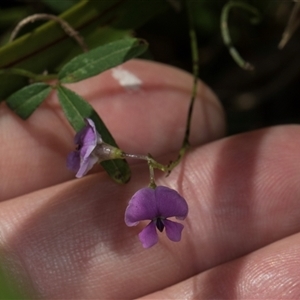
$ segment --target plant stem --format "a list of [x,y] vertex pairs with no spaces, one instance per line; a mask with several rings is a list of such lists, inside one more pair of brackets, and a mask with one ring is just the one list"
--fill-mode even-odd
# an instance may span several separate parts
[[252,23],[257,23],[260,19],[260,14],[258,10],[250,5],[246,3],[235,1],[229,1],[223,8],[221,15],[221,19],[220,23],[222,36],[224,44],[228,47],[229,52],[236,63],[242,68],[246,70],[254,70],[254,66],[250,63],[244,60],[240,55],[234,46],[233,46],[228,27],[228,18],[230,10],[235,7],[238,7],[248,11],[254,15],[255,17],[256,18],[252,19]]
[[153,188],[154,190],[156,186],[154,172],[154,168],[150,161],[151,160],[148,160],[148,164],[150,175],[150,180],[149,187]]
[[43,82],[51,80],[57,79],[57,75],[55,74],[45,74],[47,75],[36,74],[27,70],[15,68],[11,68],[9,69],[0,69],[0,74],[10,74],[23,76],[33,80],[33,81],[37,82],[41,81]]
[[189,26],[189,30],[191,50],[192,55],[193,71],[193,82],[192,93],[189,107],[188,111],[186,127],[185,134],[182,143],[182,145],[177,158],[175,161],[171,162],[167,165],[160,164],[150,155],[131,154],[123,152],[122,154],[122,158],[129,158],[146,160],[148,163],[150,174],[150,186],[155,186],[154,175],[154,169],[158,169],[168,174],[178,165],[183,157],[189,146],[190,128],[191,126],[192,114],[197,93],[197,85],[199,69],[198,64],[199,64],[198,49],[197,40],[192,14],[192,10],[190,5],[189,0],[186,0],[187,13]]
[[189,107],[187,121],[185,134],[182,145],[182,148],[186,148],[189,144],[189,140],[191,121],[194,104],[197,93],[197,85],[199,69],[199,62],[198,49],[196,32],[194,26],[192,11],[191,4],[189,0],[186,0],[187,16],[188,16],[189,30],[190,42],[192,58],[193,74],[193,83],[192,94]]
[[300,3],[298,0],[294,5],[294,7],[291,13],[287,24],[282,36],[282,38],[278,46],[279,49],[283,49],[287,42],[288,42],[299,26],[300,24],[299,15],[300,7]]

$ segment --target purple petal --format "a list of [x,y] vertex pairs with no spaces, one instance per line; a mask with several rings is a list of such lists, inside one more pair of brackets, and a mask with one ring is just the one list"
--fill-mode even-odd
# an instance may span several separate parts
[[97,144],[98,139],[97,136],[97,132],[91,127],[85,127],[80,137],[79,136],[80,142],[77,144],[81,145],[79,149],[81,157],[88,157],[92,152],[95,148]]
[[125,222],[127,226],[134,226],[138,224],[142,220],[151,220],[158,216],[158,212],[157,207],[155,196],[155,190],[151,188],[147,187],[148,188],[143,188],[136,192],[130,200],[125,212]]
[[68,168],[73,170],[77,172],[76,177],[79,178],[85,175],[93,166],[98,160],[96,156],[92,154],[97,145],[98,141],[103,142],[100,136],[97,132],[94,123],[91,119],[85,119],[86,126],[79,131],[75,136],[74,142],[78,145],[78,149],[70,154],[69,155],[67,160],[67,164]]
[[182,224],[168,220],[164,220],[164,222],[166,233],[169,239],[175,242],[177,242],[181,240],[181,233],[184,227]]
[[188,207],[187,203],[184,198],[180,196],[178,192],[174,190],[167,187],[162,186],[159,186],[155,189],[155,193],[159,215],[164,217],[165,218],[176,216],[179,219],[185,219],[188,213]]
[[80,163],[80,166],[76,175],[77,178],[80,178],[84,176],[93,166],[98,160],[97,156],[91,155],[90,156],[82,159]]
[[74,151],[70,153],[67,158],[67,167],[68,169],[73,171],[76,172],[79,170],[80,166],[80,156],[78,151]]
[[92,129],[93,127],[93,129],[96,133],[96,128],[93,120],[89,118],[85,118],[85,122],[87,126],[88,124]]
[[88,136],[90,140],[94,140],[95,135],[95,131],[94,131],[93,127],[92,127],[88,124],[86,124],[81,130],[77,132],[74,139],[74,143],[77,145],[83,146],[86,136]]
[[85,118],[85,125],[75,136],[75,144],[79,144],[82,140],[82,136],[85,136],[87,131],[91,130],[95,134],[97,132],[96,129],[94,122],[90,119],[89,118]]
[[101,135],[98,133],[94,123],[92,119],[86,118],[85,119],[86,124],[88,124],[93,130],[96,134],[95,140],[96,138],[97,142],[98,143],[102,143],[103,141]]
[[158,242],[158,238],[156,230],[155,224],[152,220],[139,234],[139,238],[144,248],[149,248],[156,244]]

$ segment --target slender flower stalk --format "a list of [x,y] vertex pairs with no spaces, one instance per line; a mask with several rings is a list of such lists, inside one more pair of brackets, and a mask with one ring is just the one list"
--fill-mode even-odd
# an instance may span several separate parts
[[32,81],[34,82],[38,82],[43,81],[41,82],[46,82],[50,80],[54,80],[57,79],[57,75],[55,74],[36,74],[27,70],[16,68],[12,68],[8,69],[0,69],[0,74],[5,74],[10,75],[10,74],[23,76],[28,78]]

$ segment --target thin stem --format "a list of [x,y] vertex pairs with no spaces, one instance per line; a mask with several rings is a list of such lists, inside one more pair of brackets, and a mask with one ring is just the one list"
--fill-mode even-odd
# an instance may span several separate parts
[[248,4],[242,2],[234,1],[229,1],[223,8],[221,15],[221,23],[220,21],[222,37],[225,45],[228,47],[229,52],[234,60],[240,67],[246,70],[254,70],[254,66],[250,63],[244,60],[240,55],[234,46],[233,46],[229,31],[228,24],[228,18],[230,10],[235,7],[238,7],[246,10],[253,14],[256,18],[252,19],[252,23],[256,23],[258,22],[260,18],[260,14],[258,10]]
[[32,72],[22,69],[15,68],[11,68],[9,69],[0,69],[0,74],[9,74],[18,75],[30,78],[31,79],[36,82],[43,81],[47,81],[57,79],[57,75],[55,74],[48,74],[44,75],[36,74]]
[[149,160],[149,156],[140,154],[133,154],[122,152],[122,158],[130,158],[143,160],[147,160],[147,161]]
[[189,146],[190,129],[191,125],[192,115],[194,105],[197,93],[197,85],[199,69],[198,65],[199,63],[198,50],[196,33],[194,28],[194,24],[192,14],[192,10],[190,5],[189,0],[186,0],[188,20],[189,24],[189,31],[191,47],[192,58],[193,66],[193,81],[192,94],[188,111],[186,127],[185,134],[182,143],[182,145],[177,158],[175,161],[171,162],[167,165],[160,164],[150,155],[131,154],[123,152],[122,154],[123,158],[130,158],[146,160],[148,163],[150,174],[150,187],[151,185],[155,186],[154,177],[154,169],[158,169],[164,172],[166,172],[168,176],[172,170],[178,165],[183,157]]
[[168,165],[168,174],[178,165],[186,152],[189,146],[190,145],[186,144],[180,149],[179,154],[176,160],[172,162]]
[[148,164],[150,175],[150,180],[149,187],[154,188],[156,187],[155,179],[154,174],[154,168],[150,161],[151,160],[148,160]]
[[161,171],[166,172],[168,171],[168,165],[165,165],[161,164],[154,160],[154,159],[150,154],[146,155],[138,154],[132,154],[124,152],[122,152],[122,157],[120,158],[129,158],[142,160],[146,160],[148,163],[149,166],[150,164],[152,168],[160,169]]
[[[121,156],[120,157],[116,157],[116,159],[123,158],[130,158],[134,159],[145,160],[148,162],[149,168],[151,167],[153,169],[158,169],[168,174],[178,165],[181,159],[186,151],[188,147],[186,146],[182,147],[176,160],[167,165],[162,164],[156,161],[150,154],[146,155],[136,154],[132,154],[124,152],[121,152]],[[150,169],[150,173],[152,172]]]
[[282,38],[278,46],[279,49],[283,49],[284,47],[290,39],[295,32],[298,27],[299,27],[300,23],[299,17],[300,5],[300,1],[296,1],[296,2],[292,11],[289,18],[288,23],[283,33]]
[[88,52],[88,48],[83,38],[78,32],[73,29],[69,23],[57,16],[49,14],[35,14],[26,18],[19,22],[13,31],[10,37],[9,42],[13,41],[21,29],[22,28],[29,23],[32,23],[38,20],[52,20],[60,24],[62,28],[66,33],[66,34],[75,39],[84,52]]
[[[187,13],[189,26],[190,43],[191,49],[192,58],[193,70],[193,83],[192,94],[189,107],[187,119],[185,135],[183,140],[182,147],[183,148],[185,149],[189,145],[189,141],[191,122],[192,115],[194,104],[196,98],[197,92],[197,85],[199,69],[199,62],[198,49],[196,32],[194,26],[192,11],[192,9],[189,0],[186,0]],[[179,156],[177,160],[181,158],[184,153],[183,154]]]

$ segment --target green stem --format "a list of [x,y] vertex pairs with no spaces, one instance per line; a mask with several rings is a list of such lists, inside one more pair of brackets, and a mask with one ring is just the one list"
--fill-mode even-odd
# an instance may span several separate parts
[[150,175],[150,180],[149,187],[155,189],[156,187],[154,172],[154,168],[153,165],[152,165],[150,160],[148,160],[148,164]]
[[187,11],[189,26],[189,31],[191,47],[192,58],[193,66],[193,81],[192,94],[188,111],[186,127],[185,133],[180,151],[176,160],[167,165],[160,164],[150,155],[131,154],[123,152],[121,158],[130,158],[146,160],[148,163],[150,174],[150,187],[155,187],[154,174],[154,169],[158,169],[168,174],[178,165],[186,152],[190,144],[189,143],[190,132],[192,116],[193,109],[197,93],[197,87],[199,68],[199,62],[197,40],[192,14],[192,10],[190,5],[189,0],[186,0]]
[[186,149],[189,145],[189,141],[191,122],[192,115],[194,104],[196,98],[197,92],[197,85],[199,70],[199,62],[198,49],[196,32],[194,26],[192,11],[191,5],[189,0],[186,0],[187,15],[188,17],[189,31],[191,51],[192,56],[193,74],[193,83],[192,94],[189,107],[185,134],[182,145],[182,150],[181,148],[180,153],[183,151],[182,155],[179,154],[179,156],[177,160],[179,159],[180,160],[183,155],[184,154]]
[[158,169],[168,174],[169,175],[172,170],[178,165],[186,151],[188,147],[188,145],[186,145],[180,149],[179,154],[176,160],[167,165],[162,164],[156,161],[150,154],[146,155],[137,154],[133,154],[122,152],[121,151],[119,156],[114,158],[115,159],[126,158],[130,158],[142,160],[147,160],[150,171],[150,183],[155,181],[154,180],[154,175],[153,171],[154,169]]
[[260,14],[258,10],[248,4],[242,2],[234,1],[229,1],[223,8],[221,15],[221,21],[220,23],[222,36],[224,44],[228,47],[229,52],[236,63],[242,68],[246,70],[254,70],[254,66],[250,63],[244,60],[240,55],[234,46],[233,46],[229,31],[228,24],[228,18],[230,10],[235,7],[241,8],[248,11],[254,15],[255,17],[256,18],[252,19],[252,23],[256,23],[258,22],[260,18]]
[[36,74],[32,72],[22,69],[15,68],[12,68],[8,69],[0,69],[0,75],[3,74],[9,74],[18,75],[22,76],[27,77],[32,80],[36,82],[44,82],[57,79],[57,75],[55,74],[48,74],[46,75]]

